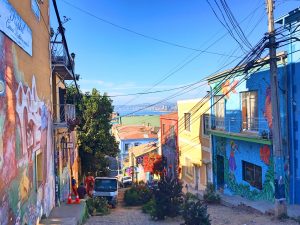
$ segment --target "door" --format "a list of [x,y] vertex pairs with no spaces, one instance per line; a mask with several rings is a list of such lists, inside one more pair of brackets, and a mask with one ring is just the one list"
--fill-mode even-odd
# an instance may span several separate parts
[[198,190],[199,181],[200,173],[199,175],[200,171],[200,168],[195,166],[195,190]]
[[217,187],[219,188],[223,188],[224,186],[224,157],[219,155],[217,155]]

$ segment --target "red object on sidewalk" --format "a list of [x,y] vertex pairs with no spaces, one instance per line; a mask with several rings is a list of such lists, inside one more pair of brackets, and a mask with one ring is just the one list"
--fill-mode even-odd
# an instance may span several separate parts
[[71,195],[70,193],[68,196],[67,204],[72,204],[72,200]]
[[78,204],[80,203],[80,200],[78,195],[76,195],[75,203]]

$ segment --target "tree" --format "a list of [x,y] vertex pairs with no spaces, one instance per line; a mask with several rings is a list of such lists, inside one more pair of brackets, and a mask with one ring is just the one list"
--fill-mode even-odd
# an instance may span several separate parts
[[118,145],[114,137],[110,134],[111,125],[110,121],[112,112],[113,112],[112,100],[104,94],[103,96],[94,88],[91,93],[87,92],[84,94],[80,92],[79,96],[75,94],[76,92],[74,85],[67,86],[67,103],[74,102],[76,106],[76,115],[79,121],[77,125],[79,154],[81,158],[81,166],[83,174],[90,172],[94,173],[99,172],[103,175],[107,175],[107,171],[108,161],[106,156],[116,157],[118,150]]

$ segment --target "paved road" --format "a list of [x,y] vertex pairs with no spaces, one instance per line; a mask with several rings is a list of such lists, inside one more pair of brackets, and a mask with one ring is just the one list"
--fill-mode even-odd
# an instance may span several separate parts
[[[294,221],[290,220],[279,221],[269,216],[264,215],[246,210],[242,208],[233,208],[220,205],[208,205],[208,213],[210,214],[211,224],[214,225],[297,225],[298,223]],[[123,193],[121,190],[119,198],[119,204],[117,208],[111,210],[111,214],[104,216],[90,217],[86,224],[89,225],[94,225],[98,224],[105,225],[167,225],[180,225],[183,221],[179,218],[172,219],[170,218],[164,221],[152,221],[148,215],[143,213],[139,207],[126,207],[122,206]]]
[[142,213],[140,207],[124,207],[123,204],[123,199],[124,189],[120,189],[119,192],[118,201],[118,205],[116,209],[112,209],[110,214],[105,216],[96,216],[89,218],[87,222],[86,221],[86,225],[94,225],[98,224],[105,225],[154,225],[152,224],[159,225],[164,225],[168,224],[173,225],[177,225],[181,223],[176,218],[174,219],[168,219],[164,221],[155,221],[151,220],[149,215],[147,214]]

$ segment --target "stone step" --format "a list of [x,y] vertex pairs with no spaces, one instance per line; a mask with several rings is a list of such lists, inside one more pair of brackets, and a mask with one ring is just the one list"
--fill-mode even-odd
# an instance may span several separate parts
[[77,223],[76,218],[74,217],[69,217],[65,218],[55,218],[45,219],[41,221],[40,221],[39,225],[76,225]]

